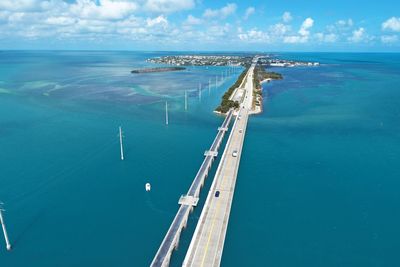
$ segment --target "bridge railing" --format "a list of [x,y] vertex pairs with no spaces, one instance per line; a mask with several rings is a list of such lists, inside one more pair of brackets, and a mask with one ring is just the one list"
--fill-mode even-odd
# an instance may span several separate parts
[[[150,266],[153,267],[162,267],[169,266],[170,258],[173,251],[178,245],[181,232],[186,226],[190,211],[193,209],[193,206],[184,204],[181,204],[179,209],[162,242]],[[198,198],[199,193],[201,188],[214,160],[214,156],[211,154],[205,157],[201,166],[196,175],[188,192],[187,196],[190,196]],[[218,133],[211,146],[211,151],[217,152],[226,131],[224,130],[219,130]],[[227,128],[232,118],[233,110],[229,110],[225,119],[220,128]]]

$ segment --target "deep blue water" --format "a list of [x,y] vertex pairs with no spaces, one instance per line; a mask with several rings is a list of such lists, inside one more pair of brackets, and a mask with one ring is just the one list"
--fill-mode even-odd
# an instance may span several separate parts
[[[146,58],[168,54],[160,52],[60,52],[2,51],[0,55],[0,198],[5,204],[5,217],[14,250],[8,254],[0,238],[0,266],[83,266],[147,266],[151,261],[177,210],[179,196],[187,191],[203,159],[202,154],[210,145],[222,120],[212,112],[226,88],[234,82],[237,74],[215,84],[215,75],[221,76],[222,67],[194,67],[182,72],[132,75],[130,69],[148,66]],[[284,74],[284,80],[264,85],[264,113],[250,118],[223,257],[222,266],[400,266],[397,254],[400,246],[399,154],[400,84],[400,54],[294,53],[278,55],[287,59],[320,61],[321,67],[274,69]],[[172,266],[180,266],[200,212],[199,207],[192,215],[178,251],[173,255]],[[124,128],[126,161],[119,160],[118,125]],[[170,125],[164,125],[164,100],[170,103]],[[200,102],[197,89],[200,83],[205,87],[210,79],[213,85],[210,92],[204,88]],[[189,90],[189,111],[183,111],[183,90]],[[144,187],[145,182],[152,182],[152,191],[146,194]]]
[[[318,68],[276,69],[284,74],[284,80],[264,85],[265,111],[262,115],[250,118],[234,201],[223,258],[223,266],[400,266],[398,255],[400,231],[398,227],[400,223],[400,169],[400,54],[328,54],[286,54],[281,56],[288,58],[320,61],[325,64]],[[240,256],[244,247],[246,256]]]

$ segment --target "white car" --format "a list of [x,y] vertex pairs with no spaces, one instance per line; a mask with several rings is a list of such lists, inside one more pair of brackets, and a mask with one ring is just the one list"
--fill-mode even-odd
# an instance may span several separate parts
[[237,150],[234,150],[232,154],[233,157],[237,157],[238,153]]

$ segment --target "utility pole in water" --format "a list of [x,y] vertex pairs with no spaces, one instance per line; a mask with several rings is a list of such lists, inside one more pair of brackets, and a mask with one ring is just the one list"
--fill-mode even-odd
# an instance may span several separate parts
[[120,144],[120,148],[121,160],[124,160],[123,143],[123,140],[122,129],[120,125],[119,127],[119,134]]
[[166,121],[166,125],[168,125],[168,104],[166,100],[165,105],[165,113],[166,119],[165,117]]
[[2,207],[3,203],[0,202],[0,223],[2,227],[3,232],[6,244],[6,248],[9,252],[11,249],[11,245],[9,241],[7,232],[6,227],[3,216],[2,212],[5,211]]
[[185,90],[185,98],[184,96],[185,100],[184,106],[186,112],[188,108],[187,101],[187,90]]
[[199,83],[199,99],[201,102],[201,83]]

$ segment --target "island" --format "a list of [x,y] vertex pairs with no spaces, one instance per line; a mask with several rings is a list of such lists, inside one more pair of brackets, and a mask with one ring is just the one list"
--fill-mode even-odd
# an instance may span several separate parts
[[170,67],[147,69],[135,73],[181,70],[182,66],[239,66],[245,68],[236,81],[224,94],[219,105],[214,112],[220,114],[226,114],[231,108],[238,109],[240,103],[243,99],[245,93],[243,81],[252,65],[254,67],[253,84],[252,114],[257,114],[262,112],[262,105],[263,101],[262,90],[262,83],[274,80],[280,80],[284,77],[279,73],[272,71],[266,71],[270,68],[281,67],[310,67],[319,66],[319,62],[313,62],[299,61],[280,59],[270,54],[258,55],[251,54],[241,55],[217,55],[196,54],[192,55],[180,55],[156,57],[147,59],[147,61],[155,64],[174,65],[174,67]]
[[177,55],[175,56],[167,56],[161,57],[151,58],[146,61],[160,64],[166,64],[178,66],[250,66],[253,56],[244,56],[222,55]]
[[263,58],[259,58],[259,64],[270,67],[302,67],[300,66],[307,67],[318,66],[320,65],[319,62],[315,62],[297,61],[289,60],[270,58],[272,57],[261,57]]
[[143,73],[151,73],[162,72],[179,71],[187,69],[183,67],[157,67],[155,68],[146,68],[133,70],[130,72],[136,74]]
[[222,100],[220,104],[215,110],[216,113],[219,113],[224,114],[229,111],[230,108],[239,108],[239,102],[235,100],[232,100],[233,93],[235,92],[236,88],[240,87],[247,73],[249,68],[246,68],[240,75],[236,82],[226,91],[222,97]]
[[[166,56],[158,57],[147,59],[148,62],[159,64],[164,64],[178,66],[239,66],[246,67],[250,66],[253,59],[255,55],[238,56],[232,55],[176,55],[174,56]],[[311,62],[299,61],[287,60],[275,58],[271,55],[263,55],[258,58],[258,64],[269,67],[283,67],[318,66],[320,62]]]
[[254,85],[253,91],[254,95],[253,100],[253,107],[254,113],[261,113],[262,111],[263,96],[262,93],[262,83],[266,82],[270,82],[272,80],[279,80],[283,79],[283,77],[280,73],[272,72],[268,72],[266,71],[266,67],[259,62],[258,62],[255,67],[254,71],[253,80],[253,87]]
[[[267,72],[265,66],[258,61],[254,67],[253,84],[253,93],[252,106],[253,114],[257,114],[262,112],[262,104],[263,100],[262,91],[262,83],[271,81],[272,80],[280,80],[284,78],[280,73],[274,72]],[[220,105],[214,111],[219,114],[226,114],[231,107],[235,109],[239,108],[239,101],[238,97],[234,97],[237,91],[243,90],[243,82],[250,67],[247,67],[240,75],[236,82],[226,91],[222,97]],[[239,93],[239,98],[244,96]]]

